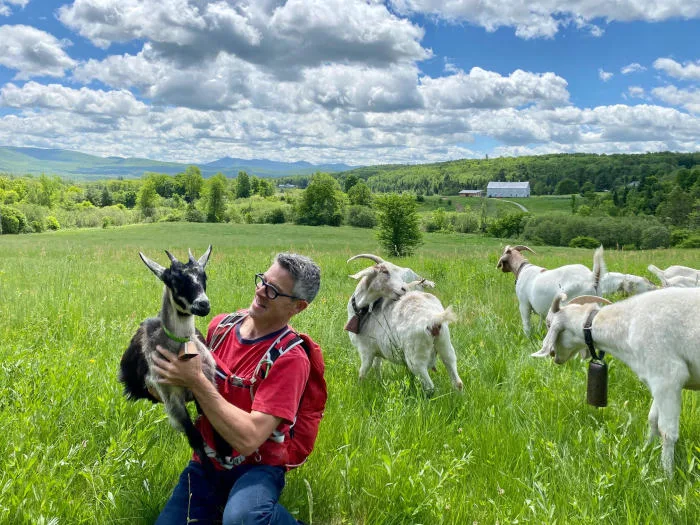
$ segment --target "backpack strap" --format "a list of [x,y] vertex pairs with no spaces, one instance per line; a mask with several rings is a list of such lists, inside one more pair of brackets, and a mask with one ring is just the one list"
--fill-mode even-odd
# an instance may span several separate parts
[[[250,393],[252,402],[256,390],[254,387],[259,375],[263,381],[268,374],[275,361],[280,357],[297,346],[301,345],[308,357],[310,352],[302,345],[303,339],[295,332],[291,328],[287,328],[284,332],[277,337],[267,350],[263,357],[258,364],[251,380],[251,386]],[[284,442],[285,434],[274,429],[272,433],[268,439],[280,443]],[[296,416],[289,428],[290,437],[293,437],[294,427],[296,420]]]

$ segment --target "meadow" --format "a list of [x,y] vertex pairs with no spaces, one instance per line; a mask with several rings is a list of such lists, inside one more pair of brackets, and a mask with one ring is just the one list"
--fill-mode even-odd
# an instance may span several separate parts
[[[185,438],[170,428],[161,405],[126,402],[116,379],[120,357],[141,319],[158,314],[163,287],[138,258],[139,251],[165,265],[164,248],[183,258],[190,247],[197,257],[212,243],[213,253],[207,268],[212,314],[197,323],[202,331],[213,314],[247,306],[252,298],[255,272],[265,271],[277,251],[295,251],[313,257],[322,267],[322,286],[317,300],[293,322],[296,329],[310,334],[324,349],[329,398],[316,449],[305,465],[289,474],[282,502],[300,519],[310,524],[498,524],[514,523],[637,524],[700,524],[700,397],[685,391],[673,481],[665,478],[660,466],[660,442],[645,447],[650,393],[625,365],[610,358],[609,407],[600,410],[585,404],[586,362],[576,358],[562,366],[528,357],[541,346],[543,327],[530,340],[522,334],[512,274],[503,274],[494,267],[506,241],[463,234],[429,234],[414,256],[395,261],[438,283],[434,293],[460,317],[450,328],[465,392],[453,392],[441,362],[433,376],[437,392],[429,399],[404,367],[384,363],[381,378],[373,374],[362,383],[356,378],[360,360],[344,331],[346,304],[356,283],[347,276],[364,267],[369,261],[345,262],[352,254],[381,251],[371,231],[344,227],[308,227],[289,225],[161,223],[0,237],[0,412],[4,438],[0,443],[0,523],[65,524],[152,524],[190,455]],[[606,251],[608,269],[651,277],[646,264],[700,266],[698,250]],[[575,262],[592,266],[593,250],[533,246],[532,262],[548,268]]]

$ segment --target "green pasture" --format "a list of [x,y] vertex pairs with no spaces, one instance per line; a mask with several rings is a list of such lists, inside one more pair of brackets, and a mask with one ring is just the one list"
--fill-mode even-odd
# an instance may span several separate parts
[[[503,199],[466,197],[460,196],[424,196],[424,201],[418,204],[418,211],[423,214],[429,213],[441,207],[446,211],[469,211],[480,214],[482,206],[486,205],[486,215],[491,218],[507,213],[517,213],[523,211],[512,203],[522,204],[532,215],[540,215],[555,212],[571,213],[571,195],[557,196],[552,195],[542,196],[534,196],[527,198],[507,198]],[[582,198],[577,196],[578,202],[582,203]]]
[[[459,234],[428,234],[416,255],[398,262],[437,282],[435,294],[458,313],[459,320],[450,327],[465,392],[453,393],[442,363],[433,375],[437,393],[428,399],[405,368],[385,363],[381,378],[373,374],[362,384],[357,381],[359,358],[345,333],[346,303],[356,283],[347,276],[364,267],[369,261],[344,262],[355,253],[380,251],[371,230],[283,225],[164,223],[0,237],[0,414],[4,436],[0,444],[0,524],[148,524],[154,521],[190,455],[184,436],[170,429],[161,405],[125,402],[116,378],[120,357],[141,320],[158,312],[163,288],[138,257],[138,250],[165,265],[164,248],[183,258],[190,247],[198,257],[211,242],[214,248],[208,269],[212,314],[247,306],[252,298],[255,273],[265,270],[278,250],[310,254],[322,267],[322,288],[316,301],[294,321],[296,329],[309,333],[323,346],[330,397],[316,448],[307,464],[289,474],[282,502],[301,520],[316,524],[640,524],[700,524],[700,397],[685,391],[673,481],[666,480],[660,466],[660,443],[644,447],[650,394],[626,366],[610,358],[609,407],[597,410],[585,404],[586,363],[576,358],[562,367],[528,356],[540,347],[543,328],[530,340],[522,334],[512,276],[494,268],[506,241]],[[608,269],[650,276],[645,266],[700,265],[698,250],[605,252]],[[549,268],[573,262],[592,266],[593,250],[533,246],[532,262]],[[197,322],[204,331],[209,318]]]

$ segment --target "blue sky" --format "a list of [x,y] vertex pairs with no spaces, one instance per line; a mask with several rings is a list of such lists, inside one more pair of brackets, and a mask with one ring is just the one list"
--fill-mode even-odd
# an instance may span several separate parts
[[28,0],[0,0],[0,145],[63,148],[96,155],[133,156],[194,163],[211,161],[225,156],[276,160],[362,164],[408,163],[566,152],[615,153],[700,151],[700,0],[568,0],[511,1],[397,0],[391,2],[344,0],[272,0],[207,2],[200,0],[78,0],[71,2]]

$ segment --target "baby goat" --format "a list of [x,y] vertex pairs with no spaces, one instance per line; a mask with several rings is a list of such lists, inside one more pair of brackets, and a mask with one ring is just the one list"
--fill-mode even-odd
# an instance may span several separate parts
[[191,392],[182,387],[159,383],[158,378],[153,372],[153,359],[158,345],[184,358],[200,355],[203,373],[211,382],[215,382],[216,363],[204,343],[202,335],[195,327],[194,316],[206,316],[210,310],[210,303],[206,293],[206,277],[205,268],[212,250],[211,244],[205,254],[197,261],[189,252],[189,261],[184,265],[166,250],[172,265],[167,269],[146,257],[143,253],[139,254],[144,263],[165,285],[159,317],[148,318],[141,323],[122,357],[119,379],[124,385],[124,394],[129,400],[146,399],[157,402],[149,390],[155,391],[163,402],[171,425],[177,430],[185,433],[189,443],[205,467],[212,467],[205,452],[203,438],[192,422],[185,404],[193,399]]
[[564,294],[555,298],[547,318],[548,332],[543,342],[542,349],[532,356],[553,356],[556,364],[567,362],[578,351],[585,350],[584,325],[591,326],[592,341],[596,348],[612,355],[627,364],[649,389],[653,399],[648,417],[649,427],[649,441],[660,435],[663,439],[661,464],[669,477],[673,474],[674,447],[679,435],[679,420],[681,411],[682,389],[700,390],[700,324],[697,319],[700,308],[700,290],[672,288],[648,292],[601,308],[597,303],[605,300],[598,297],[577,297],[563,307]]
[[[434,385],[427,370],[434,367],[437,355],[443,361],[455,389],[462,390],[464,384],[457,373],[455,352],[451,343],[448,323],[456,318],[450,307],[446,309],[434,295],[420,291],[426,283],[423,279],[408,283],[403,280],[405,269],[386,262],[381,262],[357,273],[351,277],[359,281],[353,294],[348,303],[348,332],[352,343],[358,350],[361,360],[359,378],[363,379],[376,358],[380,357],[396,363],[405,363],[411,372],[418,377],[426,393],[433,393]],[[353,319],[357,319],[361,312],[361,319],[354,326],[355,330],[350,328]]]

